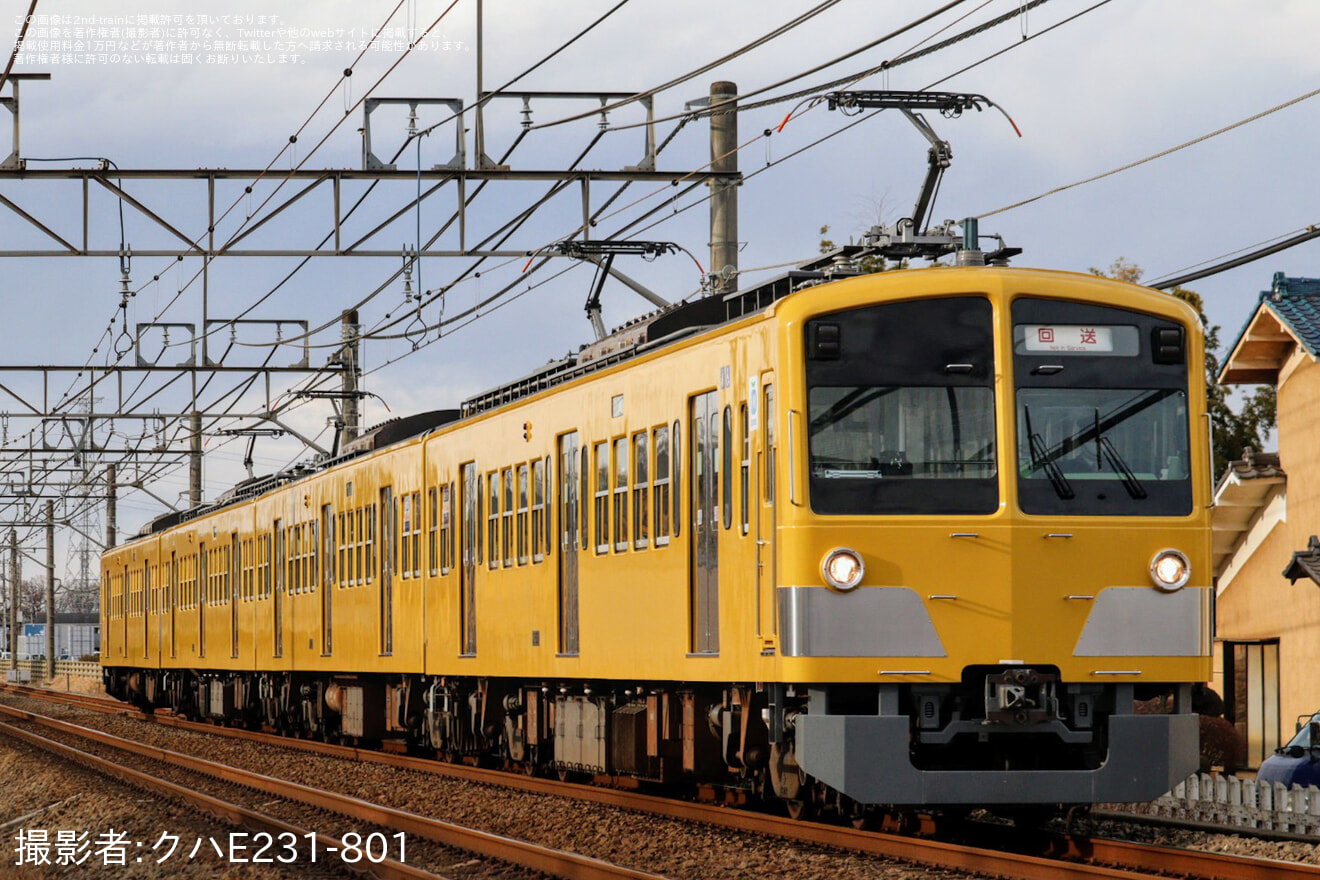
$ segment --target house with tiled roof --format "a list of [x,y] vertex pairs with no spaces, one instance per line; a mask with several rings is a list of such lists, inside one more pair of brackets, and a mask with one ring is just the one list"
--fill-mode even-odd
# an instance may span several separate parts
[[1320,710],[1320,541],[1314,536],[1320,532],[1320,279],[1292,278],[1277,272],[1233,342],[1218,378],[1224,384],[1273,384],[1277,390],[1277,454],[1247,452],[1243,461],[1233,462],[1217,482],[1213,522],[1216,599],[1216,687],[1225,698],[1226,712],[1248,744],[1247,764],[1254,767],[1293,734],[1295,718]]

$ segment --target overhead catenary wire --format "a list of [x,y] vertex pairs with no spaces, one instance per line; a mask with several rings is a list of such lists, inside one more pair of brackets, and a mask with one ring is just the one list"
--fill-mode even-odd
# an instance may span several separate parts
[[1174,146],[1102,173],[1051,189],[1034,196],[977,215],[978,219],[983,219],[1028,205],[1053,195],[1110,177],[1176,153],[1252,123],[1278,112],[1320,95],[1320,87],[1257,113]]
[[1158,289],[1170,289],[1227,271],[1310,241],[1320,238],[1320,225],[1311,225],[1301,232],[1285,239],[1263,247],[1256,248],[1245,254],[1221,261],[1204,268],[1169,277],[1151,283],[1147,286]]

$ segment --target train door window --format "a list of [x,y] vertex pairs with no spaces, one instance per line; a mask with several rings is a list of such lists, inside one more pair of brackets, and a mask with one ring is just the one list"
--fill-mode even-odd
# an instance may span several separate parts
[[764,447],[766,451],[765,460],[765,472],[763,476],[763,494],[766,502],[774,502],[774,484],[776,444],[775,431],[774,388],[772,384],[766,383],[763,388],[763,397],[762,418],[765,426]]
[[401,497],[401,525],[402,529],[400,540],[402,563],[400,570],[401,577],[408,578],[412,575],[410,563],[412,543],[412,529],[414,513],[411,496],[405,493]]
[[634,548],[645,549],[649,539],[649,461],[648,432],[642,431],[633,435],[633,457],[634,461],[633,486],[633,536]]
[[531,521],[532,561],[535,563],[543,560],[546,540],[549,536],[545,528],[546,512],[545,485],[546,463],[539,459],[532,464],[531,511]]
[[395,549],[395,522],[396,510],[391,486],[380,489],[379,501],[381,516],[381,548],[380,552],[381,566],[379,586],[379,629],[380,635],[379,650],[382,655],[392,654],[393,614],[392,591],[396,560]]
[[1280,746],[1280,690],[1279,643],[1275,641],[1259,642],[1224,642],[1224,658],[1225,704],[1233,723],[1246,746],[1246,766],[1256,768]]
[[727,404],[723,410],[723,425],[722,438],[723,450],[721,496],[722,500],[723,528],[728,529],[732,526],[733,514],[732,474],[733,470],[733,435],[731,407]]
[[674,420],[672,431],[672,441],[670,446],[673,462],[672,479],[671,484],[673,496],[673,536],[677,537],[681,535],[683,482],[682,477],[682,466],[683,450],[681,424],[680,420]]
[[180,574],[177,555],[177,551],[172,551],[169,569],[169,583],[167,587],[167,600],[170,605],[170,658],[177,658],[177,639],[176,614],[179,592],[179,578]]
[[747,535],[750,530],[749,493],[751,446],[749,428],[748,403],[741,403],[739,410],[739,436],[742,451],[740,466],[740,525],[742,534]]
[[499,483],[499,471],[493,471],[487,474],[487,491],[489,508],[487,514],[487,542],[489,568],[493,570],[500,567],[499,521],[500,502]]
[[609,552],[609,535],[610,449],[608,442],[596,443],[594,452],[595,460],[596,486],[594,496],[595,552],[599,554]]
[[429,574],[433,576],[438,574],[440,565],[439,552],[439,502],[438,498],[439,490],[435,487],[431,487],[427,494],[427,511],[428,515],[427,526],[427,549],[427,567]]
[[629,545],[628,530],[629,447],[628,437],[615,438],[614,445],[614,465],[615,471],[614,494],[614,548],[616,552],[626,551]]
[[238,538],[237,533],[233,533],[227,552],[229,566],[226,567],[226,590],[230,607],[231,653],[231,658],[237,658],[239,645],[238,608],[243,566],[242,544]]
[[529,470],[528,465],[522,464],[517,467],[516,480],[517,505],[516,538],[517,561],[519,565],[527,565],[530,559],[528,544],[529,508]]
[[655,459],[654,502],[654,540],[657,547],[669,544],[671,499],[669,433],[668,426],[662,425],[654,428],[652,433]]
[[204,543],[199,543],[197,558],[198,568],[197,586],[198,608],[198,636],[197,649],[199,658],[204,658],[206,654],[206,646],[205,607],[209,600],[210,583],[209,578],[209,552]]

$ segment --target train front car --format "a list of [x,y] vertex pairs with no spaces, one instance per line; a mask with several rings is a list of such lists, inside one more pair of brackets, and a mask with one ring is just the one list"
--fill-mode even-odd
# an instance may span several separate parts
[[802,797],[803,774],[863,804],[1070,804],[1148,800],[1162,794],[1198,767],[1198,721],[1190,706],[1190,686],[1210,678],[1209,465],[1201,330],[1191,309],[1171,296],[1113,281],[1063,273],[983,268],[926,270],[848,281],[780,305],[780,344],[788,362],[800,364],[786,413],[791,467],[780,508],[778,598],[782,683],[771,696],[772,730],[783,731],[772,750],[771,776],[781,797]]

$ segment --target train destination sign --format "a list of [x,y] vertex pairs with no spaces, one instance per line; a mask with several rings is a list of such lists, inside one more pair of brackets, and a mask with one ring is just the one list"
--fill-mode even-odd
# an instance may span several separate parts
[[1119,325],[1018,325],[1016,335],[1018,353],[1046,353],[1066,355],[1136,355],[1139,349],[1138,334],[1135,327]]

